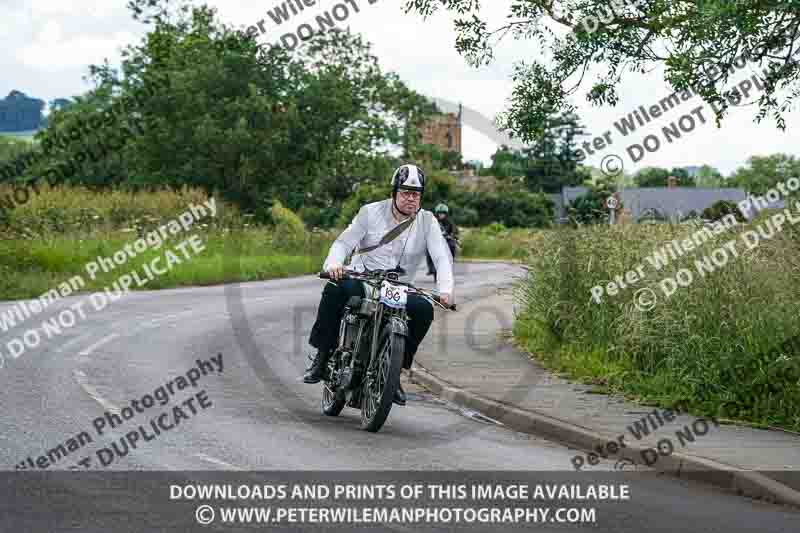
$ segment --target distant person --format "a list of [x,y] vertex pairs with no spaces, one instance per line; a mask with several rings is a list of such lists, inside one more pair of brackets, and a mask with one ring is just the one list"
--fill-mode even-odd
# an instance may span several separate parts
[[[453,261],[456,255],[456,246],[458,239],[458,228],[449,220],[449,208],[445,203],[439,203],[434,210],[436,216],[442,229],[442,233],[447,243],[450,250]],[[428,275],[433,275],[436,282],[436,271],[431,256],[427,254]]]

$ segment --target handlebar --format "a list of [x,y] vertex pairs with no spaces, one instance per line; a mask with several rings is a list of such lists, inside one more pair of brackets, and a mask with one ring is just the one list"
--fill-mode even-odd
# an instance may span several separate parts
[[[413,289],[418,293],[433,300],[442,307],[454,311],[458,310],[456,304],[452,304],[446,305],[441,303],[439,295],[431,293],[427,293],[420,289],[408,283],[394,280],[389,280],[390,282],[395,284],[404,285]],[[373,278],[378,279],[387,279],[380,276],[370,276],[359,272],[347,271],[339,280],[353,279],[365,281],[369,281]],[[318,277],[321,279],[331,280],[330,274],[327,272],[319,272]],[[350,274],[356,274],[354,276]]]

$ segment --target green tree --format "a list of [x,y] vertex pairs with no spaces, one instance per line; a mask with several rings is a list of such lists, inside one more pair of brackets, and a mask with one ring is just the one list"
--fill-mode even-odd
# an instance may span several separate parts
[[73,103],[69,99],[61,98],[57,98],[48,102],[51,112],[55,110],[61,110],[65,109]]
[[694,177],[690,176],[688,170],[682,167],[673,167],[670,172],[670,176],[677,178],[677,186],[682,187],[696,187],[696,182]]
[[[588,186],[588,192],[577,198],[567,206],[567,213],[570,223],[577,226],[585,224],[590,224],[607,223],[609,219],[609,210],[604,206],[607,198],[617,192],[617,187],[612,178],[608,177]],[[617,211],[621,210],[623,206],[621,204],[617,207]]]
[[[32,150],[32,143],[26,140],[9,136],[0,136],[0,164],[11,161]],[[0,175],[0,180],[3,178]]]
[[[441,7],[456,14],[456,49],[475,67],[493,61],[495,45],[506,35],[534,42],[541,48],[548,48],[542,58],[518,63],[513,74],[514,85],[509,109],[500,118],[502,125],[527,143],[535,142],[551,109],[575,110],[570,98],[580,89],[591,104],[614,106],[619,101],[618,88],[626,72],[639,74],[663,66],[665,79],[676,92],[694,88],[704,101],[715,105],[714,111],[719,121],[730,106],[728,98],[734,95],[730,80],[737,59],[744,56],[767,70],[761,76],[764,89],[759,96],[758,120],[771,113],[780,129],[786,128],[782,114],[799,94],[800,67],[798,63],[800,13],[795,2],[710,0],[699,2],[653,0],[642,1],[574,0],[517,0],[511,3],[507,21],[501,28],[490,28],[480,12],[480,4],[473,0],[405,0],[406,11],[428,16]],[[785,89],[790,94],[784,99],[780,97]]]
[[634,181],[637,187],[668,187],[668,178],[671,176],[677,178],[676,186],[683,187],[694,187],[696,184],[694,178],[690,177],[686,169],[675,167],[670,170],[657,167],[647,167],[638,171],[634,177]]
[[525,152],[528,159],[528,167],[525,173],[525,183],[529,190],[537,192],[559,193],[563,187],[569,187],[578,185],[591,178],[591,174],[580,167],[575,148],[577,137],[585,135],[583,127],[579,122],[579,118],[573,113],[558,114],[554,113],[548,117],[544,127],[542,136],[538,138],[533,147]]
[[780,153],[767,156],[754,156],[749,158],[746,165],[737,169],[729,180],[732,186],[744,188],[749,194],[762,195],[779,183],[787,180],[791,177],[800,178],[800,160],[790,155]]
[[670,174],[669,170],[663,168],[653,167],[646,167],[637,172],[634,177],[634,181],[637,187],[667,187],[667,179]]
[[708,165],[702,165],[698,170],[695,176],[695,179],[698,187],[709,188],[716,188],[728,186],[725,179],[717,169]]
[[524,175],[527,167],[527,157],[519,150],[513,150],[506,145],[501,145],[491,157],[492,165],[487,169],[486,174],[501,178],[506,178]]
[[[123,124],[130,126],[121,146],[107,152],[101,160],[79,162],[68,179],[92,184],[141,186],[189,184],[223,192],[227,198],[266,217],[275,199],[293,211],[314,209],[328,210],[323,219],[329,222],[336,218],[333,212],[350,193],[353,180],[341,177],[362,175],[364,181],[377,177],[367,173],[385,172],[386,146],[403,143],[405,125],[430,110],[430,102],[407,87],[396,74],[383,72],[364,40],[345,31],[321,34],[293,53],[276,46],[260,47],[252,37],[219,23],[214,8],[183,5],[177,10],[167,9],[168,0],[133,0],[129,3],[135,19],[146,20],[154,26],[138,46],[128,46],[119,72],[106,65],[91,67],[90,73],[97,86],[66,109],[54,112],[50,127],[40,136],[43,143],[53,147],[42,167],[75,161],[79,151],[117,133]],[[78,136],[60,135],[79,122],[90,122],[124,97],[136,94],[144,96],[131,99],[119,121]]]

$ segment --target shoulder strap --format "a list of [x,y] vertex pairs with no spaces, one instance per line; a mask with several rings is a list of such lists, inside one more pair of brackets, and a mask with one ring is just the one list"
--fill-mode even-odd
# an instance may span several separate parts
[[404,231],[416,218],[409,218],[388,231],[381,239],[378,244],[364,248],[359,249],[355,254],[363,254],[378,248],[392,241]]

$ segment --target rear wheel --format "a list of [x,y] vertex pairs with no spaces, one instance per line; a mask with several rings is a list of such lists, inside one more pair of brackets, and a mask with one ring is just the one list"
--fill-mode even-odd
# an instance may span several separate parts
[[393,334],[390,328],[386,327],[381,334],[378,344],[379,348],[375,358],[370,364],[363,382],[362,395],[361,428],[367,431],[378,432],[385,422],[392,407],[394,396],[400,382],[400,374],[404,358],[405,344],[405,338],[401,335]]

